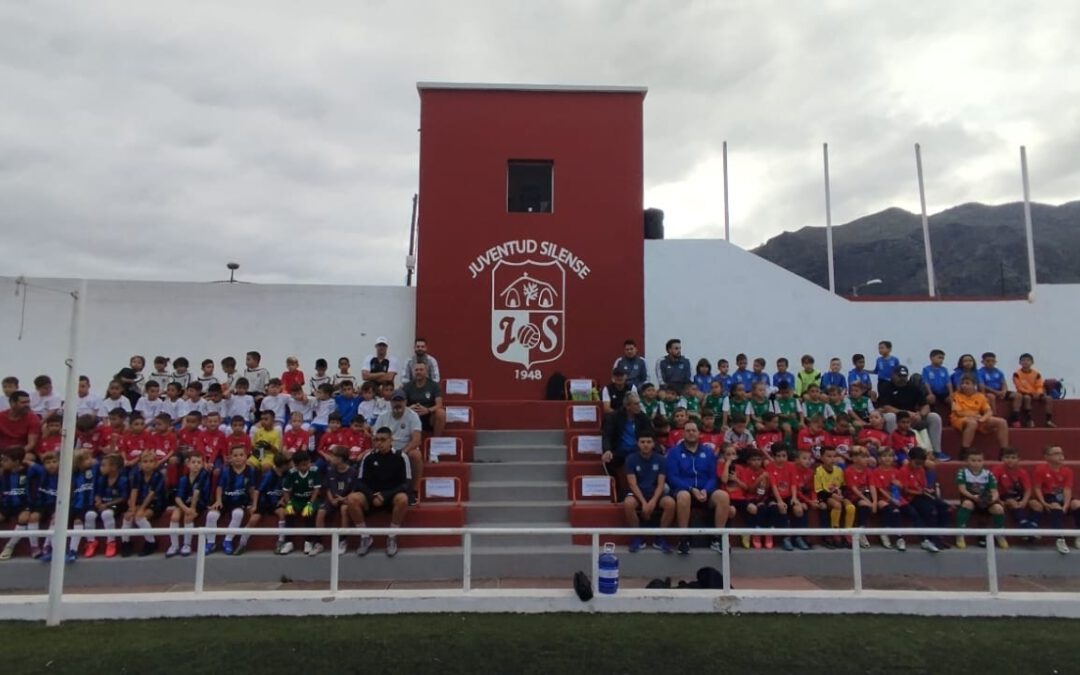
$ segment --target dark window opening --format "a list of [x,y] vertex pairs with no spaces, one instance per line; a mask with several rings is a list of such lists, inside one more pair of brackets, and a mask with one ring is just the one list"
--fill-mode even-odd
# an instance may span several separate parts
[[507,172],[507,212],[540,213],[551,213],[553,209],[553,162],[549,160],[509,160]]

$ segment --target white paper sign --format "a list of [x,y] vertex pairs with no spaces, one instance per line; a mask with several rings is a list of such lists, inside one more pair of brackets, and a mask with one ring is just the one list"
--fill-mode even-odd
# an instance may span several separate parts
[[430,439],[429,452],[430,457],[436,457],[444,455],[457,455],[458,439],[454,437],[433,437]]
[[425,478],[426,493],[430,497],[436,497],[453,499],[455,495],[455,482],[453,478]]
[[590,397],[593,386],[592,380],[587,379],[571,379],[569,382],[569,390],[571,394],[583,394]]
[[445,382],[445,390],[447,395],[469,395],[469,381],[465,379],[447,379]]
[[581,493],[583,497],[611,497],[611,481],[609,477],[605,476],[587,476],[582,478],[582,482]]
[[587,406],[575,405],[572,410],[572,422],[593,422],[597,421],[597,410],[595,406]]
[[577,449],[580,454],[602,454],[602,436],[579,436],[577,439]]
[[448,406],[446,409],[446,421],[449,422],[468,423],[470,419],[470,408],[466,407],[460,407]]

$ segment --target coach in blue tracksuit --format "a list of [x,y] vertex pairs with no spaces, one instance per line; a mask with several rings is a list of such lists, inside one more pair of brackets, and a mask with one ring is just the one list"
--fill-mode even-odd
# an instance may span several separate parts
[[[684,436],[682,441],[669,450],[667,457],[667,481],[676,500],[676,523],[679,528],[688,528],[692,509],[697,508],[712,512],[715,528],[723,528],[728,520],[730,508],[730,497],[725,491],[717,488],[717,456],[710,447],[698,444],[699,432],[696,422],[688,422],[684,427]],[[688,554],[690,549],[690,537],[683,537],[678,546],[679,554]],[[722,551],[721,537],[713,537],[711,548],[718,552]]]

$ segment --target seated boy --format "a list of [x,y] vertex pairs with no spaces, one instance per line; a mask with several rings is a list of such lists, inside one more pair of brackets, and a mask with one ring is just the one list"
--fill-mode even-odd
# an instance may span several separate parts
[[[287,527],[310,527],[314,525],[315,514],[321,506],[320,497],[322,482],[318,469],[312,465],[310,454],[305,451],[298,451],[292,458],[294,466],[284,477],[282,487]],[[319,538],[307,534],[304,538],[304,553],[311,556]],[[294,548],[291,541],[287,541],[280,551],[281,556],[291,553]]]
[[1013,374],[1013,381],[1016,394],[1013,400],[1011,422],[1013,427],[1019,427],[1021,423],[1020,416],[1023,410],[1026,427],[1035,427],[1031,412],[1033,401],[1040,401],[1044,402],[1045,416],[1045,423],[1048,428],[1057,426],[1052,419],[1052,403],[1053,399],[1046,394],[1044,381],[1042,376],[1033,366],[1034,360],[1032,354],[1025,353],[1020,356],[1020,368]]
[[[636,528],[652,521],[659,508],[661,528],[671,527],[675,514],[675,503],[673,498],[665,494],[666,465],[664,458],[655,452],[655,442],[651,434],[643,430],[638,434],[636,451],[627,456],[625,463],[628,491],[623,500],[624,512],[628,527]],[[644,536],[634,536],[629,547],[631,553],[641,550],[646,544]],[[655,538],[654,547],[666,553],[672,552],[666,537]]]
[[961,445],[960,458],[963,459],[971,450],[976,431],[984,434],[995,433],[1000,448],[1008,447],[1008,425],[1004,419],[992,415],[991,408],[985,396],[977,391],[975,379],[970,375],[965,374],[961,379],[959,391],[954,392],[951,403],[950,419],[952,426],[961,432]]
[[926,402],[932,406],[939,403],[947,403],[949,394],[949,387],[951,375],[948,369],[944,366],[945,352],[939,349],[934,349],[929,353],[930,364],[922,368],[921,375],[922,381],[926,396]]
[[[961,500],[957,514],[957,528],[966,528],[972,513],[990,513],[994,528],[1004,528],[1005,519],[1003,506],[1000,502],[1000,497],[997,482],[991,471],[984,466],[983,454],[979,451],[969,451],[966,458],[966,466],[957,471],[956,482]],[[961,535],[956,537],[956,548],[961,549],[966,547],[965,538]],[[1000,548],[1007,549],[1008,545],[1004,537],[999,535],[995,540]]]
[[1008,389],[1007,381],[1003,372],[996,367],[996,355],[992,352],[986,352],[981,355],[982,365],[977,372],[979,388],[981,392],[985,394],[992,410],[996,412],[996,402],[1001,401],[1008,401],[1011,397],[1011,393]]
[[1029,517],[1027,507],[1032,498],[1032,486],[1030,474],[1020,465],[1019,451],[1015,448],[1007,447],[1002,449],[1002,462],[994,466],[991,470],[998,485],[999,494],[1007,513],[1012,513],[1021,528],[1035,527],[1037,524]]
[[[1039,514],[1048,513],[1050,529],[1064,530],[1064,519],[1067,514],[1072,514],[1076,523],[1076,527],[1080,530],[1080,500],[1073,498],[1073,470],[1064,464],[1064,452],[1060,446],[1048,446],[1044,451],[1045,463],[1038,465],[1035,469],[1033,476],[1034,499],[1030,503],[1032,510]],[[1064,537],[1057,537],[1055,544],[1059,553],[1068,554],[1069,548]],[[1073,543],[1080,549],[1080,535]]]
[[[316,528],[325,528],[328,521],[337,516],[340,527],[349,527],[348,504],[347,499],[353,488],[355,472],[349,463],[350,455],[349,448],[339,445],[332,448],[328,471],[325,476],[325,502],[316,515]],[[337,550],[330,553],[340,555],[345,553],[347,546],[346,538],[340,537]],[[314,556],[325,550],[322,542],[317,542],[309,555]]]

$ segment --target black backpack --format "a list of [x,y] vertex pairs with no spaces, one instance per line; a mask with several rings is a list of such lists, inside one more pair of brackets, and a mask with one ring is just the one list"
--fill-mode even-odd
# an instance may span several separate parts
[[582,571],[579,571],[574,574],[573,581],[573,585],[575,592],[581,601],[586,602],[593,598],[592,586],[590,578]]
[[546,392],[545,396],[546,400],[566,400],[566,386],[567,378],[560,372],[557,371],[549,377],[546,387]]
[[722,573],[714,567],[702,567],[697,572],[695,581],[687,582],[681,580],[677,586],[680,588],[722,589],[724,584],[724,578]]

